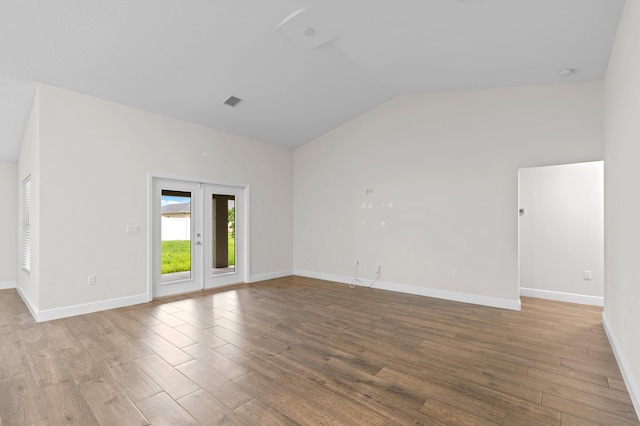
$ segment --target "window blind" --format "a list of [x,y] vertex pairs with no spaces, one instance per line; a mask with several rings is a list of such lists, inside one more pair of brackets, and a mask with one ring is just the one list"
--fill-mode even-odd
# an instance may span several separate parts
[[22,229],[23,233],[23,268],[28,271],[30,271],[31,263],[31,179],[29,175],[23,182],[23,225]]

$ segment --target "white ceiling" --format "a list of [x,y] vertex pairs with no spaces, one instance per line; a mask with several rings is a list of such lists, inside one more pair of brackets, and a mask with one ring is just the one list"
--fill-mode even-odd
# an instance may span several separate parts
[[[624,0],[129,0],[1,0],[0,13],[0,162],[16,162],[37,80],[39,81],[293,149],[396,96],[409,93],[597,80],[603,79]],[[244,100],[235,109],[222,104],[231,94]],[[325,37],[330,40],[311,50],[307,45],[310,38]],[[317,29],[310,37],[295,29],[287,33],[286,26]],[[277,26],[300,9],[306,9],[278,30]],[[570,77],[558,76],[565,67],[578,70]]]

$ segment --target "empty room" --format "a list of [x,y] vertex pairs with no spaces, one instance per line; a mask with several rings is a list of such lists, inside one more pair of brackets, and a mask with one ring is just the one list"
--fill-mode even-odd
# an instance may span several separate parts
[[9,0],[0,3],[0,412],[0,425],[640,425],[640,192],[640,38],[640,3],[633,0],[432,0],[367,1],[215,0],[208,2],[105,2]]

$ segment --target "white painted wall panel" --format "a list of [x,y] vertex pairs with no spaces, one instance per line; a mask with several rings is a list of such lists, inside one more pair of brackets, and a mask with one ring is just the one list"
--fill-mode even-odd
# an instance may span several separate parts
[[605,81],[605,230],[605,312],[606,322],[610,327],[612,342],[619,351],[618,355],[628,363],[623,366],[629,390],[635,403],[636,411],[640,415],[640,224],[639,216],[640,206],[640,168],[638,164],[640,157],[640,1],[627,1],[619,26]]
[[2,200],[0,203],[0,283],[5,282],[11,282],[15,283],[17,280],[17,263],[18,231],[17,233],[18,221],[17,213],[18,193],[17,164],[0,163],[0,196]]
[[[294,270],[345,277],[354,276],[356,258],[360,260],[360,276],[368,280],[374,279],[378,261],[381,266],[381,280],[387,283],[434,289],[515,301],[519,300],[517,269],[517,182],[518,168],[601,160],[603,155],[602,138],[602,82],[526,87],[402,96],[385,104],[296,150],[294,154]],[[453,268],[459,269],[459,277],[454,277]],[[366,188],[374,190],[366,196]]]
[[[198,178],[222,183],[251,185],[251,274],[266,274],[292,269],[292,152],[278,147],[42,84],[40,90],[41,257],[40,262],[40,309],[45,310],[143,294],[147,291],[147,212],[149,173]],[[142,233],[131,235],[125,234],[126,225],[140,225]],[[96,286],[86,285],[89,274],[98,277]],[[73,211],[68,211],[60,206],[73,206]]]

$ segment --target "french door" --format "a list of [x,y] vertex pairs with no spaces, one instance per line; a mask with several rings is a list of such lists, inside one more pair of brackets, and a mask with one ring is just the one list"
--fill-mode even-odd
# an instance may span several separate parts
[[192,181],[152,178],[151,237],[151,270],[153,298],[201,290],[242,282],[246,280],[245,249],[245,188]]

